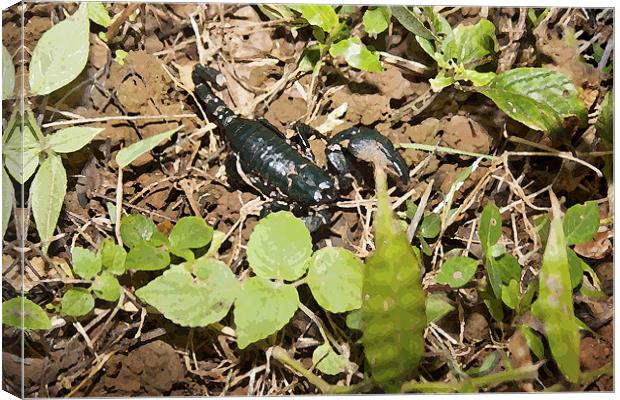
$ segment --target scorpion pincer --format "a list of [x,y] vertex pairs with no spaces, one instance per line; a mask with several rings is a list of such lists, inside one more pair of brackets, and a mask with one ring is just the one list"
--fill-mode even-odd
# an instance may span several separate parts
[[[350,156],[369,162],[377,162],[406,183],[409,179],[407,165],[389,140],[374,130],[364,127],[355,127],[344,130],[327,140],[326,155],[328,167],[324,169],[315,164],[307,138],[312,135],[323,136],[309,126],[299,123],[293,125],[305,154],[301,154],[279,130],[263,119],[251,120],[239,117],[214,94],[208,83],[219,89],[223,87],[223,77],[217,70],[198,63],[192,73],[197,98],[204,104],[206,113],[222,130],[226,141],[232,151],[227,163],[229,176],[239,178],[266,197],[275,200],[279,206],[271,206],[279,209],[288,208],[292,211],[305,211],[304,219],[309,229],[314,232],[324,223],[327,215],[326,207],[337,200],[341,193],[350,190],[352,181],[357,173]],[[327,169],[335,171],[337,175],[332,178]]]

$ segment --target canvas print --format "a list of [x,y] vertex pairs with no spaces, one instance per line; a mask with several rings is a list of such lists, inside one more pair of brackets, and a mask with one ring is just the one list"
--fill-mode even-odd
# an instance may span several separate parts
[[614,8],[598,8],[287,4],[98,2],[23,2],[2,10],[2,390],[19,397],[251,396],[420,393],[593,392],[614,390],[613,202]]

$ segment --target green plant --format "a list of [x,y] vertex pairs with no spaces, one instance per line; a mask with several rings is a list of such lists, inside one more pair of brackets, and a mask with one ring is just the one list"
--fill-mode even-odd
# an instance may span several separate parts
[[2,323],[17,329],[30,330],[46,330],[51,328],[51,322],[46,312],[38,305],[27,298],[19,296],[5,301],[2,304]]

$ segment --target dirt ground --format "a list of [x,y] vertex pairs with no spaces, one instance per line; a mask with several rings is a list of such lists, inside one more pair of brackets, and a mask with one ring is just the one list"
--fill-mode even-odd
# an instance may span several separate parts
[[[299,120],[321,129],[332,111],[347,103],[339,124],[325,135],[358,125],[373,127],[395,143],[439,145],[482,154],[500,154],[505,150],[532,151],[527,145],[506,141],[506,133],[555,148],[566,146],[505,116],[487,97],[450,88],[435,96],[430,90],[431,73],[420,75],[406,64],[384,63],[384,73],[360,72],[338,59],[326,64],[317,83],[294,68],[311,34],[302,28],[294,36],[284,22],[270,21],[255,7],[246,5],[142,4],[127,18],[107,29],[108,44],[97,36],[106,29],[91,24],[91,48],[87,67],[73,83],[47,97],[45,104],[35,97],[28,99],[45,130],[75,114],[81,118],[106,117],[91,125],[106,128],[90,145],[64,159],[69,182],[55,240],[46,255],[41,251],[34,223],[27,224],[24,285],[28,298],[41,305],[57,304],[68,284],[63,269],[71,258],[68,250],[73,243],[92,248],[114,234],[106,205],[114,202],[117,180],[114,156],[123,146],[182,125],[182,131],[125,170],[123,192],[124,212],[140,212],[152,218],[165,233],[183,215],[201,215],[216,229],[230,234],[219,255],[239,277],[246,272],[245,245],[259,217],[259,193],[230,181],[223,166],[229,151],[218,128],[204,120],[191,94],[191,68],[200,59],[224,73],[228,87],[217,94],[239,114],[249,118],[262,117],[290,135],[289,124]],[[48,332],[29,332],[25,338],[25,395],[30,397],[93,396],[281,395],[318,393],[315,387],[252,346],[241,351],[227,329],[233,323],[231,314],[218,326],[199,329],[182,328],[147,310],[131,293],[145,282],[144,273],[123,276],[121,282],[129,294],[121,307],[98,302],[95,311],[83,319],[59,318]],[[501,208],[517,202],[504,222],[506,247],[532,275],[539,268],[542,252],[528,219],[550,206],[546,195],[523,198],[550,186],[564,200],[564,207],[596,199],[603,219],[612,221],[602,226],[593,242],[575,249],[595,271],[606,298],[593,300],[584,296],[576,298],[576,313],[592,330],[581,335],[581,370],[595,370],[613,359],[613,219],[608,182],[583,165],[554,157],[516,157],[504,162],[483,160],[454,196],[455,205],[469,204],[440,238],[431,240],[430,246],[441,246],[443,253],[466,244],[473,255],[480,256],[481,249],[472,231],[483,206],[491,200]],[[545,66],[566,73],[581,90],[580,95],[592,112],[611,88],[612,76],[580,60],[592,54],[592,42],[604,48],[613,37],[613,13],[608,10],[556,9],[547,29],[534,34],[526,25],[525,8],[445,8],[449,23],[476,22],[484,15],[495,24],[499,43],[498,72],[521,66]],[[425,257],[424,289],[428,292],[445,292],[457,311],[428,328],[421,376],[430,381],[443,381],[454,373],[446,358],[463,370],[480,365],[486,355],[495,350],[510,358],[526,347],[510,317],[503,324],[493,320],[474,289],[453,290],[434,281],[441,257]],[[433,190],[426,207],[430,211],[441,202],[458,175],[473,163],[473,157],[407,149],[399,149],[411,169],[418,168],[409,185],[396,184],[391,198],[401,204],[397,211],[404,216],[406,199],[417,203],[430,183]],[[346,247],[364,258],[373,250],[369,207],[358,201],[375,196],[370,174],[335,208],[331,222],[312,237],[318,246],[327,243]],[[308,295],[306,305],[330,326],[355,368],[349,373],[323,377],[327,382],[348,385],[362,381],[365,365],[359,334],[347,329],[344,316],[326,313]],[[312,351],[321,338],[310,317],[300,311],[272,341],[287,349],[306,367],[312,366]],[[75,12],[75,4],[25,4],[24,46],[31,51],[45,30],[67,13]],[[399,25],[367,42],[382,51],[431,65],[411,35]],[[11,298],[20,288],[20,250],[13,221],[3,242],[3,299]],[[3,389],[18,393],[21,333],[3,325]],[[543,364],[537,381],[500,384],[489,391],[542,391],[562,380],[553,362]],[[11,54],[19,52],[20,14],[15,6],[2,13],[3,42]],[[575,131],[569,145],[583,153],[597,148],[593,126]],[[613,391],[613,377],[603,376],[569,390]],[[312,141],[319,165],[325,162],[322,141]],[[111,2],[109,10],[113,16],[124,12],[129,5]],[[563,40],[568,31],[580,33],[574,46]],[[128,53],[123,65],[113,60],[117,49]],[[592,157],[586,161],[602,169],[604,159]],[[9,118],[11,105],[4,101],[3,124]],[[29,222],[27,204],[16,205]],[[533,363],[528,349],[522,363]],[[16,70],[27,75],[28,50],[25,66]],[[315,83],[316,91],[310,99],[309,87]],[[361,10],[352,19],[360,24]]]

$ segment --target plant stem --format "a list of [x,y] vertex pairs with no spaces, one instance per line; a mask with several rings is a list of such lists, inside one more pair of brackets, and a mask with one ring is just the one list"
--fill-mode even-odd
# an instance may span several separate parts
[[411,143],[400,143],[397,147],[408,149],[412,149],[416,150],[432,152],[436,151],[450,154],[454,154],[468,156],[493,160],[500,158],[492,155],[478,153],[459,150],[448,147],[432,145],[425,144]]

